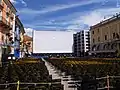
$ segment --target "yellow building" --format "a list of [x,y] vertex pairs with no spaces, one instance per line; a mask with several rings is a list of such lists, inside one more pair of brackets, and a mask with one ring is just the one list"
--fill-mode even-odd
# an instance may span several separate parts
[[95,25],[90,27],[91,43],[91,52],[89,52],[95,55],[96,54],[102,56],[102,55],[105,56],[111,56],[109,55],[116,56],[116,55],[119,56],[120,54],[120,14],[116,14],[116,15],[110,18]]

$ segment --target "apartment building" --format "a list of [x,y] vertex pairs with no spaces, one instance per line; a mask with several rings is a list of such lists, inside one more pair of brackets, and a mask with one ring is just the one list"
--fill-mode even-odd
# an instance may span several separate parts
[[77,32],[77,33],[73,35],[73,39],[74,41],[73,44],[74,42],[73,47],[74,56],[78,57],[82,57],[87,55],[87,54],[90,49],[90,35],[89,30],[83,30],[79,32]]
[[99,23],[95,25],[90,27],[91,41],[91,49],[90,53],[94,55],[101,56],[120,56],[120,14],[117,14],[112,17]]
[[14,31],[15,25],[15,20],[16,12],[17,12],[15,8],[11,2],[9,1],[11,0],[0,0],[0,60],[3,54],[7,54],[11,52],[11,47],[9,45],[14,42],[12,42],[12,37],[11,32]]

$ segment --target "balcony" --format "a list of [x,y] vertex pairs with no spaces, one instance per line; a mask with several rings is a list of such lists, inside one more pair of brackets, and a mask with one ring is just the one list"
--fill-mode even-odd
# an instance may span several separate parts
[[10,30],[12,29],[10,24],[11,23],[7,21],[4,17],[0,16],[0,26],[4,26],[2,27],[7,28]]
[[3,9],[4,5],[1,0],[0,1],[0,9]]

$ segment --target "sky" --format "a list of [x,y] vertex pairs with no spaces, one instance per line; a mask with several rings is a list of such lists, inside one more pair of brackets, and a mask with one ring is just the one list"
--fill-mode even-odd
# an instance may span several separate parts
[[23,24],[27,33],[28,33],[32,30],[53,30],[72,31],[78,31],[86,29],[89,29],[89,27],[98,23],[101,21],[113,16],[114,15],[120,12],[120,0],[11,0],[11,1],[14,5],[16,8],[18,12],[17,13]]

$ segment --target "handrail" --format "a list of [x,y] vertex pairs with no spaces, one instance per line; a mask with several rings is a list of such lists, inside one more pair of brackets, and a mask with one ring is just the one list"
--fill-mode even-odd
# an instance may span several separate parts
[[[96,78],[96,80],[104,79],[108,78],[107,76],[105,77]],[[109,78],[116,78],[120,78],[120,76],[109,76]]]
[[112,86],[110,86],[109,82],[110,84],[110,80],[108,79],[113,78],[120,78],[120,76],[109,76],[107,75],[106,77],[96,78],[96,80],[107,79],[107,86],[101,88],[97,88],[97,90],[108,89],[109,90],[111,88],[115,88]]
[[[44,85],[49,84],[47,85],[56,84],[60,84],[62,82],[53,82],[49,83],[51,82],[47,83],[28,83],[20,82],[19,85]],[[0,86],[9,85],[17,85],[19,83],[15,82],[17,83],[8,83],[0,84]]]
[[9,26],[10,26],[10,22],[6,20],[3,16],[0,16],[0,21],[1,21],[5,24]]

